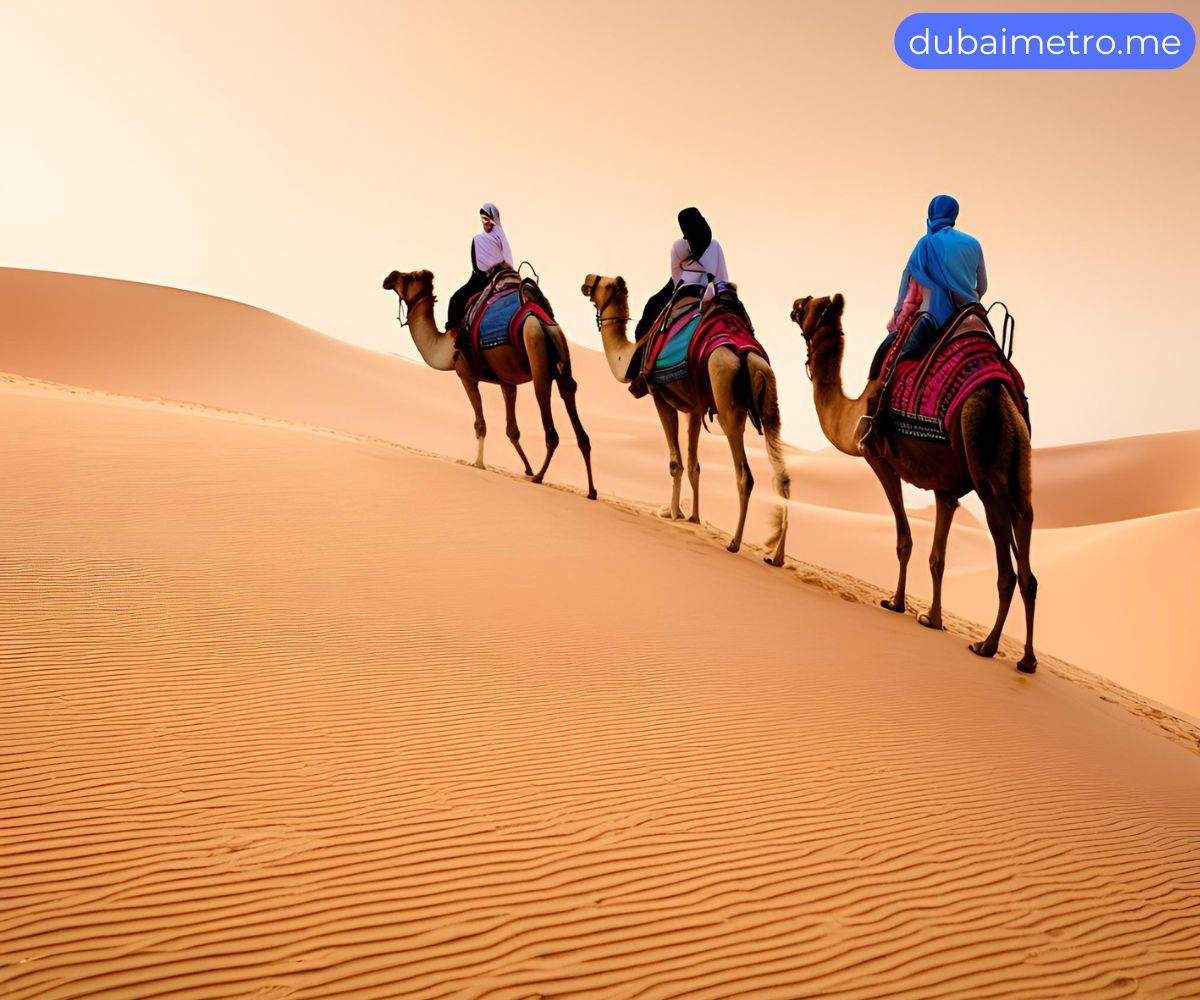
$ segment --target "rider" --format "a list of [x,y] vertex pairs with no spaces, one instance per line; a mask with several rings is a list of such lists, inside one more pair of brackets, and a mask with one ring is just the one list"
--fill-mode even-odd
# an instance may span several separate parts
[[920,239],[911,254],[901,279],[896,306],[887,327],[888,335],[880,346],[871,367],[870,378],[877,377],[888,350],[898,334],[911,323],[912,327],[902,352],[902,357],[920,357],[931,347],[947,321],[965,304],[979,302],[988,287],[982,248],[975,238],[954,228],[960,206],[953,197],[943,194],[933,198],[928,209],[927,234]]
[[690,207],[678,212],[678,221],[683,237],[672,244],[670,260],[671,279],[648,300],[636,328],[635,339],[640,339],[647,331],[678,289],[685,285],[696,286],[696,294],[703,294],[708,285],[718,282],[728,282],[729,278],[723,251],[719,243],[713,238],[711,228],[697,208]]
[[461,328],[469,298],[487,286],[487,274],[496,264],[503,263],[513,266],[513,255],[500,221],[499,209],[492,203],[485,203],[480,210],[481,231],[473,237],[471,248],[472,274],[468,281],[453,294],[449,302],[447,330]]

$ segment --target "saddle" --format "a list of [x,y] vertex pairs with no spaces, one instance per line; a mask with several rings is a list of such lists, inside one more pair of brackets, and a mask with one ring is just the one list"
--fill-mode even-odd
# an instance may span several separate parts
[[708,358],[719,348],[729,348],[740,356],[753,352],[769,361],[766,351],[754,336],[752,323],[732,283],[720,283],[714,296],[704,302],[701,286],[682,286],[665,308],[643,340],[642,363],[640,372],[630,385],[630,392],[636,397],[647,395],[651,385],[664,385],[690,378],[694,392],[706,402],[706,410],[711,415],[716,412],[707,375]]
[[[497,382],[486,361],[486,350],[507,345],[516,349],[527,362],[526,348],[521,332],[525,319],[532,314],[549,327],[556,325],[550,304],[535,281],[521,276],[516,270],[505,264],[498,264],[488,272],[488,284],[468,301],[462,327],[459,331],[455,346],[467,359],[482,381]],[[557,364],[561,372],[565,361],[565,345],[559,347],[552,338],[550,344],[559,355]],[[529,381],[533,375],[527,374],[520,382]]]
[[880,371],[883,387],[868,404],[868,430],[859,443],[864,450],[877,451],[888,433],[940,443],[950,442],[950,431],[964,402],[981,386],[993,382],[1002,384],[1009,391],[1029,426],[1029,410],[1022,377],[1000,347],[983,305],[971,302],[954,313],[940,331],[933,347],[922,357],[900,359],[919,314],[902,329],[885,356]]

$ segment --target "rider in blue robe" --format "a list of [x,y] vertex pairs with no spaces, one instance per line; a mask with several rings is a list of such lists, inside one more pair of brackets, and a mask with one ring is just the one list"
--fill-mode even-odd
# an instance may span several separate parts
[[895,310],[888,326],[889,334],[879,349],[872,367],[872,377],[876,376],[888,349],[898,332],[911,322],[912,328],[901,357],[919,357],[932,347],[945,324],[963,305],[978,302],[988,287],[982,249],[977,239],[954,228],[960,207],[953,197],[942,194],[932,199],[928,209],[927,232],[914,247],[902,276]]

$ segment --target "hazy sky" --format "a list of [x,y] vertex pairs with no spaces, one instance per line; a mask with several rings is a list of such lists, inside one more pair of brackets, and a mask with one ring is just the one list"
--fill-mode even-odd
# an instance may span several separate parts
[[[1173,72],[918,72],[901,65],[891,46],[896,24],[915,9],[1035,9],[1038,4],[869,2],[611,2],[600,5],[541,0],[508,3],[258,0],[175,2],[0,0],[0,59],[3,265],[81,272],[180,286],[247,301],[361,345],[415,356],[379,283],[387,270],[428,267],[437,274],[440,310],[469,270],[468,248],[482,201],[498,203],[516,255],[533,261],[571,339],[598,348],[591,309],[577,289],[587,271],[626,275],[639,302],[665,280],[677,209],[696,203],[710,220],[779,375],[787,438],[807,446],[823,445],[803,371],[803,344],[787,317],[793,297],[842,291],[847,297],[847,385],[857,391],[893,303],[897,281],[933,193],[952,192],[962,203],[960,226],[984,243],[992,290],[1018,316],[1016,360],[1028,383],[1037,445],[1200,426],[1196,232],[1200,221],[1200,58]],[[1159,2],[1047,3],[1046,9],[1159,10]],[[1200,2],[1167,4],[1197,25]]]

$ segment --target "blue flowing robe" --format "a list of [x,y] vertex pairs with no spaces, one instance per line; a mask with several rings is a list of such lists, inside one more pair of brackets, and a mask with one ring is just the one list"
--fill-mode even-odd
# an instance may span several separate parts
[[930,300],[923,303],[923,308],[940,328],[958,308],[970,302],[978,302],[987,286],[981,246],[977,239],[948,225],[921,238],[910,256],[907,268],[908,274],[921,285],[930,290]]

